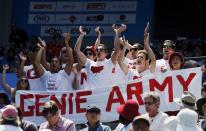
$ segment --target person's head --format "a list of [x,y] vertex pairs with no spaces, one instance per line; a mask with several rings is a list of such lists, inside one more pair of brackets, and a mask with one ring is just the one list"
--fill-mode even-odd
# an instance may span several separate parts
[[51,100],[49,101],[44,104],[42,114],[44,118],[48,121],[49,125],[54,126],[58,123],[60,117],[59,114],[59,109],[57,105],[54,101]]
[[0,110],[1,112],[1,117],[0,124],[2,125],[6,124],[4,125],[8,125],[19,126],[20,124],[20,123],[17,110],[16,107],[15,107],[12,105],[8,105],[4,107]]
[[97,60],[100,61],[104,60],[107,56],[108,52],[107,51],[107,47],[104,45],[103,44],[99,45],[96,49],[96,52]]
[[150,124],[148,119],[146,117],[142,116],[139,116],[135,117],[132,123],[132,127],[131,131],[149,131]]
[[89,59],[94,61],[96,58],[95,50],[94,46],[87,46],[83,51],[84,55]]
[[131,52],[132,50],[132,56],[135,60],[137,56],[137,52],[140,50],[143,50],[144,49],[142,45],[138,43],[135,43],[130,50]]
[[100,120],[100,117],[101,111],[99,107],[96,105],[92,104],[87,107],[86,116],[87,119],[90,124],[94,124]]
[[184,64],[184,59],[181,53],[179,52],[173,52],[169,57],[169,61],[168,59],[171,70],[178,70],[183,68]]
[[202,86],[201,92],[201,96],[204,98],[206,98],[206,82],[204,82]]
[[9,104],[9,99],[8,95],[4,92],[0,91],[0,109],[5,105]]
[[62,65],[60,58],[58,56],[54,56],[51,58],[50,65],[50,71],[55,73],[59,71],[60,69],[61,71],[61,63]]
[[180,109],[188,108],[194,110],[196,110],[196,97],[191,93],[187,91],[184,91],[181,97],[182,98],[175,98],[174,101],[176,103],[180,106]]
[[30,87],[29,82],[26,76],[21,76],[17,83],[16,88],[16,90],[30,90]]
[[197,105],[197,110],[200,115],[204,115],[206,118],[206,98],[201,98],[199,99],[198,99],[196,103]]
[[126,125],[132,122],[134,117],[139,116],[140,114],[138,110],[139,110],[139,106],[137,102],[138,101],[135,101],[130,99],[126,101],[126,103],[117,107],[117,111],[119,114],[119,119],[120,123],[124,124],[125,125]]
[[160,104],[160,97],[158,93],[154,92],[146,92],[144,95],[144,100],[145,108],[147,112],[149,115],[150,116],[156,115],[156,114],[158,111]]
[[136,57],[137,64],[137,68],[139,73],[144,71],[144,70],[148,69],[149,61],[149,57],[147,51],[143,50],[139,50],[137,53],[137,59]]
[[170,54],[175,51],[175,43],[171,40],[165,40],[163,43],[163,57],[164,59],[168,59]]

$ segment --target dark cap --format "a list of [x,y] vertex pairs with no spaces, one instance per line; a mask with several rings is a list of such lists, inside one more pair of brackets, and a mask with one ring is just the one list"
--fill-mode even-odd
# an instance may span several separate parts
[[97,113],[101,113],[101,112],[100,108],[96,105],[94,104],[92,104],[87,107],[87,112]]

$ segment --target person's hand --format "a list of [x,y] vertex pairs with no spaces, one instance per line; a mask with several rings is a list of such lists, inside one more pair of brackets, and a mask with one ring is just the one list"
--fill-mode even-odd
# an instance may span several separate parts
[[3,66],[3,70],[7,71],[9,68],[10,67],[6,64],[4,65]]
[[86,32],[83,31],[83,27],[81,25],[79,28],[80,35],[84,35],[82,36],[86,35]]
[[63,33],[63,38],[64,36],[65,43],[69,43],[70,38],[70,34],[68,33]]
[[39,45],[38,44],[42,45],[41,46],[40,48],[46,48],[46,42],[39,37],[38,38],[38,39],[40,43],[37,43],[38,47]]
[[20,57],[21,61],[26,61],[27,57],[25,56],[23,52],[20,52],[19,55],[19,59]]
[[148,21],[146,28],[145,26],[144,35],[144,45],[147,46],[149,45],[149,23]]
[[101,35],[100,26],[98,26],[95,28],[95,32],[99,35]]
[[112,26],[112,27],[115,33],[121,33],[126,30],[127,26],[124,24],[120,24],[122,25],[118,28],[114,23]]

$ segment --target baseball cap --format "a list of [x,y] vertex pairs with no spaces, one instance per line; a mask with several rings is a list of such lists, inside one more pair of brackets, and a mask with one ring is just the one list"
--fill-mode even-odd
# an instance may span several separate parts
[[16,120],[18,115],[17,109],[12,105],[8,105],[4,107],[1,109],[2,114],[2,118],[6,120]]
[[101,113],[101,111],[99,107],[97,106],[99,105],[92,104],[87,107],[87,112],[96,113]]

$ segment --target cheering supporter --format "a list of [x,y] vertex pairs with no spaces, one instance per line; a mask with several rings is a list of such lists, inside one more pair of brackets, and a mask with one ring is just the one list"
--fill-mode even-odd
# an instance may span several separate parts
[[[73,69],[75,71],[76,71],[78,83],[78,89],[86,89],[87,87],[87,70],[84,65],[83,65],[79,59],[78,57],[77,59],[78,63],[75,63]],[[96,55],[95,51],[96,47],[99,47],[97,46],[101,44],[100,43],[101,35],[100,26],[99,26],[95,28],[95,31],[98,35],[94,45],[90,46],[85,46],[87,47],[83,50],[83,54],[89,59],[93,61],[96,61]]]
[[28,80],[25,76],[21,76],[19,80],[18,80],[15,88],[12,88],[6,81],[6,72],[9,68],[9,67],[8,65],[4,65],[3,67],[2,78],[2,84],[3,86],[10,95],[11,95],[13,102],[15,102],[15,97],[17,89],[18,90],[30,90],[30,86]]
[[[114,74],[113,68],[114,68],[117,61],[117,57],[118,53],[117,50],[115,50],[110,59],[106,59],[106,57],[108,53],[108,51],[105,45],[102,44],[97,47],[96,49],[97,61],[95,62],[87,58],[80,50],[82,42],[83,37],[86,35],[86,32],[84,32],[82,27],[81,26],[79,27],[80,35],[75,46],[75,50],[78,56],[81,63],[83,63],[83,64],[87,70],[88,76],[87,87],[90,88],[97,88],[103,85],[111,85],[112,82],[113,84],[113,79],[110,77],[105,77],[108,76],[112,76],[113,72]],[[117,29],[117,31],[115,34],[115,43],[114,41],[115,49],[116,49],[117,42],[117,38],[119,42],[119,37],[118,35],[126,29],[126,25],[121,25],[121,27]]]
[[51,91],[70,91],[74,89],[72,88],[77,86],[73,86],[74,77],[74,73],[72,71],[73,63],[73,59],[72,50],[69,46],[69,45],[68,41],[65,41],[67,56],[68,54],[69,58],[64,69],[62,71],[61,68],[61,61],[59,57],[58,56],[54,56],[51,60],[50,65],[50,71],[45,71],[43,66],[40,63],[42,54],[45,49],[46,45],[46,43],[45,42],[41,40],[41,44],[38,44],[40,48],[36,56],[35,61],[33,65],[36,73],[40,78],[44,86],[42,87],[46,89],[44,90]]
[[150,124],[148,119],[143,116],[138,116],[136,117],[135,117],[132,123],[132,127],[130,131],[149,131]]
[[9,104],[10,102],[8,95],[6,93],[2,91],[0,91],[0,109]]
[[0,127],[0,131],[23,131],[20,127],[20,123],[17,110],[14,106],[10,105],[8,105],[6,106],[0,110],[1,114]]
[[163,58],[158,60],[157,59],[156,65],[156,69],[159,73],[159,71],[164,72],[169,69],[170,69],[169,66],[170,68],[168,61],[169,55],[173,52],[175,51],[175,43],[171,40],[165,40],[163,44]]
[[165,131],[165,128],[163,124],[165,120],[168,116],[168,115],[163,112],[158,110],[160,106],[160,96],[155,92],[146,92],[144,95],[144,100],[145,108],[147,113],[142,116],[144,116],[149,120],[150,124],[150,130],[153,131]]
[[197,109],[196,106],[196,98],[192,93],[185,91],[184,91],[181,97],[182,98],[175,98],[174,100],[180,107],[180,109],[188,108],[192,110],[196,110]]
[[138,101],[130,100],[132,99],[128,100],[127,99],[126,103],[117,107],[117,111],[119,114],[119,122],[120,122],[116,128],[115,131],[130,131],[130,130],[132,126],[132,122],[135,117],[140,115],[139,111],[137,110],[139,110],[139,106],[137,102]]
[[[126,44],[128,44],[128,41],[124,40],[125,45],[119,57],[118,62],[122,70],[125,74],[128,80],[133,80],[138,78],[155,72],[156,64],[156,59],[154,54],[152,50],[149,46],[149,35],[148,30],[149,26],[147,23],[147,25],[144,32],[144,46],[145,50],[141,50],[137,52],[137,60],[136,58],[137,64],[137,69],[136,71],[129,69],[125,63],[123,62],[125,57],[124,56],[126,49]],[[150,66],[149,63],[149,59],[151,59]]]
[[111,131],[110,127],[102,124],[100,121],[100,118],[101,112],[100,108],[96,105],[91,104],[91,106],[90,104],[87,108],[86,114],[86,118],[88,122],[86,124],[87,127],[79,131]]
[[44,104],[42,113],[44,117],[47,121],[41,124],[39,129],[41,130],[44,129],[51,129],[53,131],[76,131],[74,122],[61,116],[60,113],[60,111],[57,105],[54,101],[51,100],[49,101]]
[[184,59],[181,53],[179,52],[173,52],[169,57],[168,61],[169,61],[170,70],[179,70],[183,68],[184,64]]

